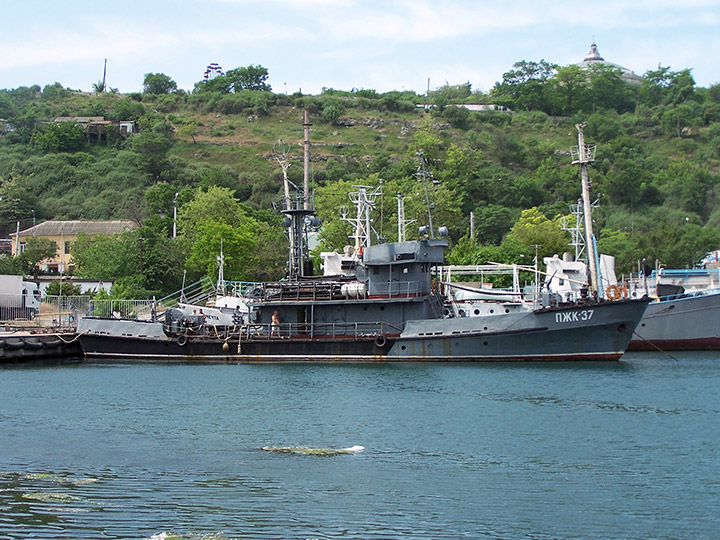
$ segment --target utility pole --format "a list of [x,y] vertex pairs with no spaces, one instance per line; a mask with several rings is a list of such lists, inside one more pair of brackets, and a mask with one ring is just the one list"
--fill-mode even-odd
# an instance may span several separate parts
[[103,76],[102,85],[102,92],[105,92],[106,90],[106,73],[107,63],[107,59],[105,59],[104,64]]

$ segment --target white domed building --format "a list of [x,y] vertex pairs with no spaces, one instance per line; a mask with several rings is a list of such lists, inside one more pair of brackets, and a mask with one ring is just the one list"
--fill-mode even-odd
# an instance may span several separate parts
[[620,77],[627,82],[634,84],[640,84],[643,78],[629,69],[614,63],[606,61],[599,53],[596,44],[592,43],[588,54],[583,61],[576,64],[578,66],[583,69],[589,69],[594,65],[603,65],[620,70]]

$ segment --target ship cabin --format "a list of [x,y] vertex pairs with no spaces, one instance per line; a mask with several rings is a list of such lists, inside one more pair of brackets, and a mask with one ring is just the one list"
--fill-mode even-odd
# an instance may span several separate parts
[[[262,335],[285,337],[335,336],[353,338],[358,336],[387,335],[399,335],[406,320],[442,318],[443,314],[443,299],[433,290],[432,267],[444,264],[444,250],[447,246],[446,239],[425,239],[421,240],[382,244],[366,247],[353,275],[322,276],[303,278],[293,281],[266,283],[259,290],[250,315],[250,328]],[[280,320],[279,328],[273,329],[273,314]]]

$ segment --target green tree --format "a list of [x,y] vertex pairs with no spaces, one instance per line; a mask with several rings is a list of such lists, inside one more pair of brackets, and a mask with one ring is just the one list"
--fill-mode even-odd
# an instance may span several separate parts
[[539,258],[563,253],[569,249],[570,237],[567,231],[562,230],[559,220],[550,220],[535,207],[523,211],[507,236],[506,240],[526,247],[539,246],[538,253]]
[[467,108],[455,105],[451,105],[445,109],[443,113],[443,118],[449,122],[454,127],[462,129],[466,128],[470,113]]
[[237,227],[242,223],[243,219],[247,217],[247,212],[242,208],[230,189],[223,187],[213,186],[204,191],[197,191],[192,199],[182,206],[178,212],[178,231],[186,238],[194,243],[197,235],[203,223],[213,221]]
[[229,70],[223,75],[217,76],[212,79],[201,81],[195,84],[195,92],[208,93],[215,92],[220,94],[237,93],[247,90],[266,92],[271,92],[271,86],[266,82],[269,75],[267,68],[260,65],[250,65],[245,67],[240,67]]
[[171,137],[161,131],[151,130],[143,130],[129,139],[126,146],[136,153],[138,157],[138,165],[146,172],[152,175],[153,179],[158,179],[162,177],[163,173],[169,166],[167,157],[173,142]]
[[243,90],[271,91],[271,86],[266,82],[269,75],[267,68],[260,65],[248,65],[250,66],[232,69],[227,72],[226,77],[230,82],[232,90],[237,93]]
[[177,90],[177,83],[169,76],[162,73],[146,73],[143,82],[143,93],[150,94],[168,94]]
[[598,252],[616,257],[615,267],[616,273],[628,273],[636,271],[637,261],[643,258],[643,252],[638,248],[637,243],[629,232],[603,228],[597,243]]
[[85,140],[85,135],[84,128],[75,122],[53,122],[46,125],[40,130],[34,133],[30,143],[41,151],[46,153],[55,152],[74,152],[79,150],[84,146]]
[[57,243],[46,238],[38,237],[32,237],[28,239],[25,249],[21,255],[21,258],[29,269],[33,269],[40,263],[45,260],[55,257],[57,254]]
[[512,227],[514,220],[514,212],[509,208],[494,204],[489,204],[483,206],[477,207],[474,212],[475,234],[478,241],[484,244],[500,244],[504,236]]
[[556,73],[558,66],[542,60],[540,62],[528,61],[521,61],[514,64],[513,69],[503,74],[503,81],[496,84],[490,93],[491,99],[497,98],[508,101],[513,108],[527,110],[540,110],[549,113],[549,87],[548,82]]
[[585,110],[589,98],[588,93],[588,74],[577,65],[571,65],[559,69],[553,78],[549,82],[549,92],[555,114],[570,116],[580,111]]
[[637,103],[637,87],[621,78],[621,70],[601,63],[591,66],[589,73],[589,103],[593,112],[599,109],[614,110],[620,113],[633,112]]
[[109,119],[116,121],[136,121],[146,113],[145,106],[140,102],[129,97],[125,97],[115,102],[115,103],[109,113]]
[[695,82],[690,69],[686,69],[676,72],[671,71],[669,67],[659,66],[657,70],[650,70],[645,73],[640,89],[640,100],[642,104],[651,106],[660,105],[677,105],[695,97]]
[[196,136],[198,133],[197,123],[195,121],[191,121],[181,125],[178,129],[177,133],[182,137],[191,139],[194,145],[197,143]]
[[228,188],[213,186],[206,191],[198,191],[193,199],[182,206],[178,215],[178,224],[182,237],[189,247],[189,255],[186,266],[191,272],[213,276],[217,271],[215,264],[216,257],[220,254],[220,240],[226,259],[226,279],[257,280],[263,278],[276,279],[283,274],[287,252],[281,229],[254,218],[239,203]]
[[89,235],[80,233],[71,247],[71,252],[75,267],[75,274],[84,278],[108,281],[116,280],[124,276],[137,275],[139,266],[139,258],[130,237],[126,235],[107,236],[103,235]]
[[44,296],[78,296],[82,295],[82,287],[79,285],[75,285],[68,281],[54,281],[48,285],[44,292]]
[[14,257],[7,254],[0,254],[0,274],[11,275],[23,275],[27,273],[26,264],[22,261],[20,257]]
[[92,236],[81,234],[71,247],[71,251],[76,267],[76,275],[87,278],[115,282],[112,295],[117,298],[142,299],[169,294],[179,289],[182,282],[184,259],[181,242],[163,235],[158,236],[150,228],[142,227],[113,236],[98,235]]

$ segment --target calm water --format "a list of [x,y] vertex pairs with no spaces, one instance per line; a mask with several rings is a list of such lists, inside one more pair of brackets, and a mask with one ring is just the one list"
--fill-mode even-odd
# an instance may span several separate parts
[[[408,365],[85,366],[0,370],[0,539],[161,538],[174,534],[186,538],[265,538],[284,539],[385,538],[622,539],[717,538],[720,532],[720,353],[677,354],[678,361],[655,355],[635,353],[619,363],[495,365]],[[260,449],[268,444],[336,448],[363,445],[363,453],[328,457],[272,453]]]

